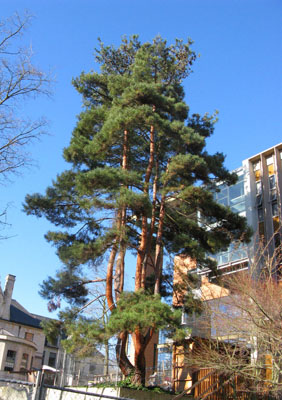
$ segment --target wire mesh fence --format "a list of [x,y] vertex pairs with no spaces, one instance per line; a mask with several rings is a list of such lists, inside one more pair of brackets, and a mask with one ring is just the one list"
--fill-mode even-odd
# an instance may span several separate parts
[[[94,386],[99,384],[110,383],[114,385],[121,381],[125,378],[122,374],[116,362],[111,360],[105,363],[105,359],[93,358],[78,359],[62,351],[58,356],[55,371],[45,371],[44,378],[46,384],[58,386],[62,387],[67,386],[77,387],[82,386]],[[161,354],[157,366],[146,368],[146,386],[158,386],[168,390],[172,389],[172,368],[171,357],[166,354]]]

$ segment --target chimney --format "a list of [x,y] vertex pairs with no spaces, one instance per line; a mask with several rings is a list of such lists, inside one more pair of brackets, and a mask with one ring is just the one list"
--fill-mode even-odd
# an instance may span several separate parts
[[4,319],[9,320],[10,318],[10,308],[15,279],[16,277],[13,275],[9,274],[6,278],[5,286],[4,290],[3,301],[2,306],[0,312],[0,317]]

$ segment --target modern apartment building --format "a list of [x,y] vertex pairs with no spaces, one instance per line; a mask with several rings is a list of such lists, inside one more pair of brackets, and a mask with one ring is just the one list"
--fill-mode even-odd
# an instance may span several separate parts
[[[233,242],[227,250],[216,255],[216,259],[219,269],[223,275],[231,274],[252,268],[261,243],[267,247],[268,254],[272,255],[282,242],[281,230],[282,212],[282,143],[272,147],[243,161],[241,166],[234,171],[238,177],[237,183],[231,186],[223,185],[218,185],[218,190],[215,194],[215,198],[219,203],[229,207],[235,212],[247,218],[248,225],[253,229],[254,234],[251,241],[248,245]],[[208,271],[197,269],[197,261],[183,255],[175,256],[174,284],[181,284],[188,271],[201,275],[201,286],[195,291],[195,295],[199,297],[204,301],[211,303],[216,299],[225,297],[229,295],[228,290],[216,284],[212,279],[207,279]],[[169,360],[171,364],[173,379],[175,383],[175,389],[181,390],[192,385],[192,378],[184,365],[184,353],[181,345],[179,350],[175,347],[173,351],[171,345],[164,338],[158,347],[164,351],[159,354],[159,363]],[[187,340],[187,346],[193,342],[193,337],[212,338],[212,322],[207,324],[207,318],[204,313],[200,316],[187,314],[183,312],[182,323],[191,329],[191,338]],[[182,307],[184,292],[175,292],[173,298],[173,305]]]
[[[223,185],[218,185],[218,190],[215,194],[215,198],[219,203],[230,207],[232,211],[246,217],[249,225],[253,230],[254,234],[251,241],[248,245],[233,242],[227,250],[216,255],[218,269],[225,275],[251,269],[257,261],[257,253],[261,251],[261,242],[267,249],[267,255],[274,255],[282,242],[282,231],[281,227],[282,215],[282,143],[272,147],[243,161],[241,166],[234,171],[238,177],[237,183],[231,186]],[[195,291],[195,295],[212,305],[215,300],[229,295],[228,290],[218,285],[207,277],[209,271],[197,269],[197,261],[183,255],[178,255],[175,260],[174,283],[184,282],[182,277],[189,271],[196,273],[201,276],[201,286]],[[174,346],[174,351],[171,346],[162,357],[172,361],[173,379],[175,383],[175,389],[181,390],[192,385],[192,376],[184,364],[184,352],[181,345],[179,349]],[[209,321],[204,313],[200,316],[188,315],[183,312],[183,324],[191,329],[191,338],[187,339],[187,346],[193,342],[193,337],[213,338],[212,321]],[[183,293],[174,293],[173,304],[180,307],[183,303]],[[276,265],[281,263],[281,258],[276,257]],[[263,267],[263,263],[255,265],[258,269]]]
[[273,254],[274,250],[281,244],[281,219],[282,211],[281,207],[282,183],[282,143],[273,147],[242,161],[242,166],[234,171],[238,175],[238,180],[236,184],[229,187],[225,185],[219,185],[219,191],[214,195],[219,203],[230,207],[232,211],[246,217],[248,224],[252,227],[254,234],[250,244],[244,246],[233,243],[227,251],[219,253],[216,258],[218,263],[218,268],[224,273],[230,273],[240,270],[249,268],[258,249],[258,242],[262,240],[268,248],[269,253]]

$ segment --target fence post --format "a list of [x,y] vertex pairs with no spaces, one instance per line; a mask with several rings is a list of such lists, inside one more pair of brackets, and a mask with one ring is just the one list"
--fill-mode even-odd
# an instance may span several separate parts
[[37,374],[36,379],[35,386],[33,386],[32,394],[31,399],[32,400],[39,400],[40,387],[41,375],[41,371],[38,371]]

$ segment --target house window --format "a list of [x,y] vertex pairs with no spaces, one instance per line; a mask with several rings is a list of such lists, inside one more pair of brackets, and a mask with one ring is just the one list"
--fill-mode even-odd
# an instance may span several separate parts
[[29,357],[27,353],[23,353],[21,362],[20,369],[22,371],[24,371],[28,369],[28,359]]
[[8,350],[7,353],[6,360],[5,364],[4,371],[13,371],[14,369],[16,357],[16,351],[10,350]]
[[55,368],[56,364],[56,353],[50,352],[49,355],[48,366]]
[[33,341],[34,336],[35,335],[29,332],[25,332],[25,339],[29,341]]
[[90,364],[89,371],[90,374],[94,374],[96,369],[96,365],[94,364]]

